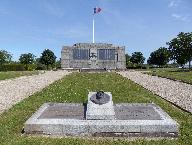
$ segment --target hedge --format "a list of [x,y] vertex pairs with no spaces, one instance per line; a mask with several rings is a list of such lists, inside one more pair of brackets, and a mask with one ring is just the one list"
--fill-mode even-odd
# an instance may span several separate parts
[[26,69],[26,65],[22,64],[3,64],[5,65],[0,65],[0,71],[32,71],[37,69],[37,65],[35,64],[29,64],[27,68]]
[[22,64],[3,64],[5,65],[0,65],[0,71],[25,71],[25,66]]

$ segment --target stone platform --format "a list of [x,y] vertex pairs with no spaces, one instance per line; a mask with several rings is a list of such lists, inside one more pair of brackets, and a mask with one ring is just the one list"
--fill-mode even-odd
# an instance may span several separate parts
[[[108,95],[109,99],[108,97],[109,100],[105,103],[101,105],[95,103],[91,101],[91,97],[93,96],[94,97],[96,93],[97,92],[90,92],[88,95],[88,100],[86,114],[86,119],[89,120],[110,120],[115,119],[115,114],[112,98],[112,94],[109,92],[104,92]],[[96,99],[95,97],[94,99]]]
[[149,137],[177,137],[178,135],[179,125],[175,121],[171,119],[169,115],[162,110],[161,108],[154,104],[130,104],[126,103],[118,104],[114,104],[114,110],[115,114],[114,119],[110,120],[86,120],[86,114],[87,106],[82,104],[72,103],[44,103],[40,108],[32,117],[28,119],[24,126],[24,130],[26,134],[41,134],[50,135],[73,136],[101,136],[124,137],[130,136]]

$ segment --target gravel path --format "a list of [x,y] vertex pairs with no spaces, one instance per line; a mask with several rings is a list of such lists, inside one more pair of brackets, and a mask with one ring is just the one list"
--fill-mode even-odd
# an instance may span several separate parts
[[0,81],[0,113],[10,108],[11,108],[11,106],[19,102],[25,98],[35,93],[36,92],[41,90],[47,86],[55,81],[60,79],[66,75],[70,73],[71,72],[63,71],[48,71],[42,74],[30,76],[24,76],[13,79],[11,79]]
[[156,94],[169,101],[192,113],[192,85],[191,85],[177,81],[169,80],[171,79],[161,78],[156,76],[152,76],[145,74],[140,73],[142,72],[132,71],[126,71],[122,72],[119,72],[117,73],[131,80],[149,90],[155,94]]

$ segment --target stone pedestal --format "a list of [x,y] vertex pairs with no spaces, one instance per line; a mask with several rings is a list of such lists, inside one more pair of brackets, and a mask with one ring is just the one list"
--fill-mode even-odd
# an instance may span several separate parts
[[89,120],[110,120],[115,119],[115,114],[112,98],[112,94],[109,92],[105,92],[106,94],[110,96],[109,102],[108,102],[104,104],[98,105],[100,104],[95,104],[95,103],[91,101],[91,96],[92,96],[97,93],[95,92],[89,92],[88,97],[87,109],[86,114],[86,119]]

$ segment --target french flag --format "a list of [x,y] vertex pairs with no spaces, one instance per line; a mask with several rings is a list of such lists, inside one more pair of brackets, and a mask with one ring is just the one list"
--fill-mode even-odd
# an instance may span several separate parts
[[101,12],[101,8],[97,7],[95,7],[94,10],[94,14]]

